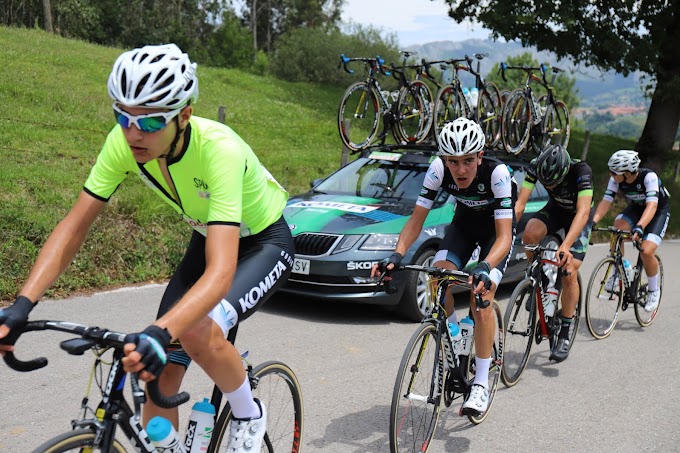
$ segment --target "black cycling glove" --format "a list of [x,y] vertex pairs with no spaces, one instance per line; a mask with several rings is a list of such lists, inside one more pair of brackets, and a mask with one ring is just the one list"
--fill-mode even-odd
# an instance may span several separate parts
[[384,259],[379,262],[379,271],[383,272],[387,271],[387,267],[390,263],[394,265],[393,271],[397,266],[398,267],[401,262],[403,258],[403,255],[395,251],[390,257]]
[[11,329],[28,321],[28,316],[30,312],[37,304],[32,303],[32,301],[26,297],[19,295],[12,305],[4,309],[0,310],[0,325],[5,325]]
[[484,286],[487,290],[491,290],[492,282],[490,275],[491,267],[487,261],[480,261],[474,269],[471,274],[474,281],[479,281],[483,282]]
[[142,356],[141,361],[145,366],[145,370],[157,377],[158,377],[164,368],[167,362],[167,357],[166,350],[171,341],[171,336],[168,330],[152,324],[140,333],[126,335],[125,343],[134,343],[136,347],[135,351]]
[[636,235],[640,238],[642,239],[644,231],[644,229],[641,225],[637,224],[631,231],[632,235]]

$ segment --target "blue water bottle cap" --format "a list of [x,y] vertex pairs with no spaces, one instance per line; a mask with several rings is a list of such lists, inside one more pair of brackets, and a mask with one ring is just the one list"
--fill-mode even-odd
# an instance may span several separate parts
[[151,441],[156,442],[165,439],[169,435],[172,430],[172,425],[170,421],[160,416],[156,416],[151,419],[146,428],[147,433]]
[[474,324],[474,321],[469,317],[467,316],[460,321],[461,324],[465,323],[466,324]]
[[456,337],[460,332],[460,329],[457,323],[448,323],[448,327],[452,337]]
[[623,262],[625,267],[631,267],[631,266],[630,262],[626,259],[624,257]]
[[197,402],[193,405],[192,409],[198,411],[203,412],[214,415],[216,414],[215,408],[210,402],[208,398],[204,398],[203,401]]

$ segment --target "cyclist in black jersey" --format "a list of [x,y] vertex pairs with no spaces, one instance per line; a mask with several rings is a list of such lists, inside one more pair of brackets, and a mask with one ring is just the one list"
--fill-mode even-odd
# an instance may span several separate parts
[[[291,271],[294,253],[293,239],[282,215],[288,194],[263,167],[249,146],[226,125],[191,115],[199,92],[195,65],[175,44],[143,47],[123,53],[115,62],[108,80],[108,88],[117,124],[111,131],[74,206],[48,237],[14,305],[0,311],[0,338],[6,337],[10,329],[27,321],[30,312],[47,289],[67,267],[83,243],[92,224],[128,173],[135,173],[194,228],[186,254],[167,286],[156,321],[143,331],[128,336],[123,363],[126,372],[139,372],[143,381],[159,378],[160,390],[166,394],[177,393],[188,362],[187,358],[167,356],[166,351],[172,341],[180,339],[184,349],[203,369],[224,393],[235,415],[230,427],[229,452],[260,452],[266,427],[266,407],[254,398],[238,350],[225,339],[229,329],[250,315],[285,282]],[[161,410],[148,401],[144,408],[144,419],[161,413],[178,427],[177,410]],[[9,346],[0,346],[0,352],[14,350]]]
[[[587,163],[571,159],[566,149],[560,145],[551,145],[544,150],[532,162],[522,185],[515,208],[515,215],[519,218],[523,213],[532,190],[538,179],[545,186],[549,195],[549,202],[530,219],[525,228],[523,238],[523,244],[538,244],[547,234],[551,234],[563,229],[565,233],[564,239],[557,252],[556,259],[567,272],[561,279],[563,287],[561,327],[557,342],[551,352],[550,359],[559,362],[566,360],[570,351],[569,331],[580,295],[578,285],[577,274],[585,256],[592,228],[593,202],[592,170]],[[548,287],[543,297],[556,305],[558,292],[553,281],[548,283]]]
[[[394,253],[391,257],[373,267],[371,275],[375,277],[399,264],[405,253],[419,235],[429,211],[440,189],[452,195],[456,201],[455,215],[434,258],[434,266],[449,269],[463,269],[478,245],[481,249],[477,266],[472,273],[480,282],[472,292],[479,294],[486,300],[493,299],[508,262],[515,234],[515,220],[513,216],[513,205],[516,198],[516,190],[508,167],[499,160],[483,158],[484,133],[477,123],[465,118],[458,118],[444,126],[438,138],[439,157],[432,162],[425,177],[422,190],[412,214],[401,233]],[[488,409],[488,372],[491,359],[495,321],[491,310],[473,310],[475,324],[476,375],[470,394],[462,409],[464,413],[481,414]],[[449,293],[446,300],[446,310],[452,323],[457,322],[453,296]],[[471,296],[471,304],[475,308],[475,299]]]
[[[637,152],[630,150],[619,150],[612,155],[608,162],[610,177],[606,191],[595,212],[594,221],[599,222],[609,210],[617,193],[621,192],[629,202],[626,208],[615,218],[614,225],[617,229],[630,230],[634,235],[632,240],[642,240],[642,259],[648,279],[648,296],[644,309],[649,312],[655,311],[660,302],[659,269],[658,263],[654,256],[665,234],[670,217],[669,199],[670,195],[655,172],[645,168],[639,168],[640,160]],[[606,286],[613,289],[617,284],[615,274]]]

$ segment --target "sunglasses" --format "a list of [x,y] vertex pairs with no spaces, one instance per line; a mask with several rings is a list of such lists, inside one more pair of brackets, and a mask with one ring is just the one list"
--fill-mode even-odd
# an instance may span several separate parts
[[181,108],[165,112],[159,112],[143,115],[132,115],[124,111],[114,103],[112,106],[114,111],[114,115],[118,124],[120,124],[122,128],[126,129],[130,127],[134,124],[137,128],[143,132],[156,132],[165,128],[173,118],[177,116],[182,109]]
[[624,174],[626,172],[616,172],[611,170],[609,171],[610,175],[615,176],[619,176]]

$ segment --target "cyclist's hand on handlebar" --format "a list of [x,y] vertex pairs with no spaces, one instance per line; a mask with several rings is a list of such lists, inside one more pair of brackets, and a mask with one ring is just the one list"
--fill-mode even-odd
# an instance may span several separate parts
[[558,248],[556,258],[559,263],[559,267],[564,268],[570,265],[573,259],[573,255],[568,247],[563,245]]
[[167,362],[167,357],[166,350],[170,343],[172,338],[168,330],[152,324],[140,333],[126,335],[124,350],[126,357],[122,359],[125,372],[138,372],[141,379],[145,381],[149,381],[158,377],[164,368]]
[[480,261],[470,274],[469,280],[468,284],[473,285],[475,280],[479,283],[477,285],[474,289],[475,294],[481,294],[482,296],[486,294],[491,290],[493,283],[490,276],[491,267],[488,262],[484,260],[485,261]]
[[[9,333],[11,329],[26,323],[30,312],[36,305],[29,298],[19,295],[11,306],[0,310],[0,339],[6,337]],[[5,345],[0,345],[0,355],[2,355],[4,351],[12,351],[14,350],[13,346]]]
[[631,236],[633,241],[641,241],[644,233],[644,228],[639,224],[637,224],[631,231]]
[[371,273],[371,277],[379,277],[381,274],[386,273],[384,280],[391,280],[391,277],[388,276],[389,272],[391,271],[400,264],[404,256],[399,253],[395,251],[391,256],[382,260],[373,266]]

